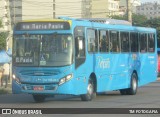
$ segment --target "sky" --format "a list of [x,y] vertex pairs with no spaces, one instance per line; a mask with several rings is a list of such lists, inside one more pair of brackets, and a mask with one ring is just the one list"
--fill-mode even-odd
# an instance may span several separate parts
[[142,3],[147,2],[152,2],[157,1],[155,2],[160,2],[160,0],[141,0]]

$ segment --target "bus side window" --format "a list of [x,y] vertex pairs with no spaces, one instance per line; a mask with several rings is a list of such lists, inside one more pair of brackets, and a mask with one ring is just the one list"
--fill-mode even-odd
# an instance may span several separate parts
[[75,42],[76,47],[75,45],[76,49],[76,57],[84,57],[85,55],[85,48],[84,41],[83,37],[76,37]]
[[96,34],[95,30],[91,29],[87,29],[87,33],[88,45],[88,52],[95,52],[96,50]]
[[155,50],[155,40],[154,36],[155,38],[154,34],[150,34],[152,33],[148,34],[148,51],[150,52],[154,52]]
[[122,32],[120,33],[121,45],[121,51],[124,52],[129,52],[129,33],[127,32]]
[[100,41],[98,42],[100,42],[99,46],[100,44],[99,48],[100,52],[108,52],[109,50],[109,44],[108,31],[102,31],[101,29],[100,34]]
[[131,48],[131,52],[138,52],[139,48],[138,50],[138,33],[132,32],[130,34],[130,38]]
[[146,53],[147,51],[147,34],[141,33],[140,36],[140,52],[142,53]]
[[76,27],[74,31],[75,41],[75,57],[76,59],[75,64],[75,68],[77,68],[82,64],[84,63],[86,58],[85,47],[85,28],[83,27]]
[[120,48],[119,37],[119,32],[117,31],[110,31],[110,52],[120,52]]

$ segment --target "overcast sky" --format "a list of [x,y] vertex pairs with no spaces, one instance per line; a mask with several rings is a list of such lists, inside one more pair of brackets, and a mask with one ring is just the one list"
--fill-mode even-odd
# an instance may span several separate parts
[[160,2],[160,0],[141,0],[142,3],[147,2],[154,2],[155,1]]

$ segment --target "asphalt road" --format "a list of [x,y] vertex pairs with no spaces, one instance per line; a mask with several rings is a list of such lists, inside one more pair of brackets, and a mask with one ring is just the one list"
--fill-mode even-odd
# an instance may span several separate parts
[[[120,95],[119,91],[105,92],[107,93],[99,95],[92,101],[87,102],[81,101],[80,97],[70,96],[56,96],[52,98],[48,98],[44,103],[35,103],[31,95],[25,94],[12,94],[0,95],[0,108],[160,108],[160,80],[155,82],[154,82],[144,86],[143,87],[139,87],[138,90],[137,94],[132,96],[133,95]],[[95,116],[97,117],[97,115],[88,115],[90,114],[85,115],[83,114],[82,116],[90,117],[91,116]],[[67,116],[71,117],[74,115],[63,115],[63,114],[60,116]],[[124,117],[127,115],[119,115]],[[157,116],[157,117],[160,115],[154,115],[154,117]],[[139,115],[140,117],[145,115]],[[102,116],[107,116],[105,115],[99,115]],[[152,116],[150,115],[148,115],[148,117]],[[113,113],[112,116],[114,117]],[[76,115],[79,116],[81,115]]]

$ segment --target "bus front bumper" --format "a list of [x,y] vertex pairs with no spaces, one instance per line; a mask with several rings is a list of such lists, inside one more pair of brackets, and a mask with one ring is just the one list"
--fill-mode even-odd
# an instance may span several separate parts
[[70,82],[70,81],[61,85],[55,84],[50,84],[40,85],[24,84],[19,84],[15,81],[13,79],[12,84],[12,93],[15,94],[25,93],[32,94],[39,94],[54,95],[58,94],[62,95],[60,94],[68,95],[66,94],[71,95],[78,95],[86,93],[86,90],[84,90],[81,88],[76,88],[76,87],[73,82]]

